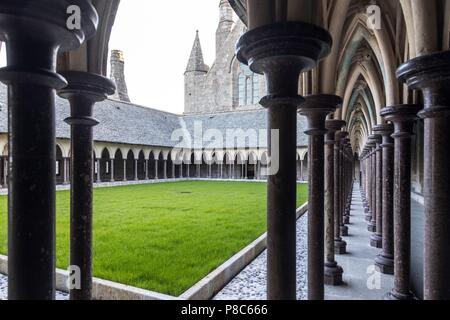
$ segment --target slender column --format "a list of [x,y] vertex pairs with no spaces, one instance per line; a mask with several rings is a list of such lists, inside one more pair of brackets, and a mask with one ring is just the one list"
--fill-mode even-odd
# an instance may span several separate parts
[[88,1],[81,0],[76,3],[84,8],[80,30],[70,31],[66,28],[67,16],[66,12],[71,3],[62,1],[40,1],[38,5],[33,1],[2,1],[0,5],[0,41],[6,42],[7,61],[8,67],[0,69],[0,80],[8,85],[9,137],[9,158],[10,167],[8,221],[8,300],[49,300],[55,298],[55,191],[56,179],[55,165],[56,161],[55,148],[55,89],[60,89],[68,83],[55,72],[56,58],[59,49],[68,50],[77,48],[86,37],[91,37],[95,32],[95,11]]
[[383,182],[382,189],[382,210],[383,214],[382,231],[382,245],[383,251],[376,257],[375,261],[376,265],[383,274],[394,274],[394,247],[393,224],[393,182],[394,160],[394,142],[391,136],[394,131],[393,126],[386,124],[381,129],[381,126],[379,131],[383,138],[383,144],[380,146],[383,148],[382,155],[383,159],[382,170],[382,178]]
[[136,181],[140,180],[138,178],[138,161],[136,158],[134,161],[134,180]]
[[326,246],[325,251],[326,255],[325,268],[325,285],[338,285],[342,284],[342,278],[343,270],[337,263],[335,259],[335,224],[334,201],[335,190],[334,189],[334,181],[335,177],[334,170],[334,158],[335,138],[336,132],[345,126],[345,121],[333,120],[328,120],[326,123],[326,128],[328,131],[326,136],[325,149],[325,207],[326,219],[325,223],[326,237]]
[[145,161],[145,165],[144,169],[145,173],[145,180],[149,180],[149,171],[148,173],[149,169],[148,171],[149,167],[149,163],[147,159]]
[[68,178],[68,163],[69,159],[68,158],[64,158],[63,161],[64,165],[63,176],[64,174],[64,179],[63,183],[66,184],[68,184],[69,183]]
[[375,135],[369,137],[368,145],[370,148],[369,160],[370,172],[370,176],[371,174],[368,193],[370,194],[369,202],[370,212],[370,218],[367,229],[370,232],[374,233],[376,230],[376,141],[379,137]]
[[163,163],[164,179],[167,180],[168,177],[167,172],[168,168],[167,167],[167,160],[164,160]]
[[387,295],[388,299],[395,300],[408,300],[413,299],[413,295],[410,290],[410,265],[411,245],[410,241],[411,227],[411,139],[413,133],[413,126],[421,107],[417,105],[401,105],[397,106],[387,107],[381,111],[381,115],[388,121],[392,121],[395,128],[395,132],[393,136],[395,143],[394,161],[395,165],[394,174],[394,231],[395,243],[394,248],[395,264],[394,289]]
[[444,51],[422,56],[407,62],[397,72],[399,79],[406,82],[411,89],[422,89],[424,100],[424,108],[420,115],[424,122],[424,130],[425,134],[424,143],[424,174],[425,178],[424,185],[425,212],[424,267],[424,300],[450,300],[450,275],[449,271],[450,261],[450,216],[449,212],[450,204],[450,149],[448,143],[450,135],[450,127],[449,123],[450,113],[450,51]]
[[124,171],[123,181],[127,181],[127,159],[123,159],[123,173]]
[[374,134],[375,150],[374,156],[375,162],[375,221],[370,222],[375,224],[375,232],[372,236],[371,234],[370,243],[371,246],[377,248],[382,248],[382,150],[381,146],[382,142],[382,136],[378,134],[381,127],[376,125],[373,129]]
[[339,212],[340,234],[343,237],[348,237],[349,233],[348,234],[349,229],[345,224],[344,218],[346,198],[345,191],[345,161],[344,151],[348,138],[348,132],[344,132],[344,135],[340,141],[339,147],[339,173],[340,177],[338,181],[339,181],[339,193],[340,197],[339,204]]
[[158,180],[159,179],[158,174],[158,159],[155,159],[155,180]]
[[92,300],[92,220],[93,198],[93,127],[99,123],[93,117],[93,108],[96,102],[104,100],[115,91],[115,84],[110,80],[103,77],[85,72],[70,71],[62,73],[68,81],[68,86],[58,91],[60,96],[69,100],[71,109],[71,116],[64,121],[71,126],[71,143],[72,159],[71,168],[72,172],[71,195],[70,252],[70,265],[78,267],[80,272],[79,277],[81,287],[70,289],[70,300]]
[[98,183],[102,182],[101,177],[101,159],[97,159],[97,181]]
[[115,180],[115,175],[114,171],[115,159],[111,159],[110,174],[111,172],[111,182],[114,182]]
[[200,178],[201,176],[201,164],[197,164],[197,178]]
[[341,255],[347,252],[346,248],[347,246],[346,242],[342,239],[341,234],[341,224],[342,219],[341,212],[341,188],[340,188],[342,176],[341,173],[341,150],[340,146],[343,139],[348,136],[347,132],[338,131],[335,136],[334,162],[334,193],[335,191],[334,199],[335,237],[335,253]]
[[308,121],[308,128],[305,132],[309,137],[309,169],[310,167],[309,180],[308,237],[308,296],[309,300],[324,300],[324,294],[324,253],[324,225],[325,221],[324,216],[324,135],[327,131],[325,127],[325,120],[328,114],[335,111],[342,102],[341,98],[329,95],[308,96],[300,108],[300,114],[306,116]]

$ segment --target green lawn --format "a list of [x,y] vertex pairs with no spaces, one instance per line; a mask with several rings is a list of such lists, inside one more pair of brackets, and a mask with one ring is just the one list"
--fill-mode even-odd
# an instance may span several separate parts
[[[261,183],[199,182],[172,183],[95,189],[94,222],[94,273],[97,277],[163,293],[178,296],[266,231],[266,185]],[[64,269],[68,267],[69,239],[69,191],[65,191],[57,193],[57,266]],[[0,199],[0,252],[6,255],[7,198],[3,195]],[[301,184],[298,189],[298,205],[303,204],[307,198],[307,187]]]

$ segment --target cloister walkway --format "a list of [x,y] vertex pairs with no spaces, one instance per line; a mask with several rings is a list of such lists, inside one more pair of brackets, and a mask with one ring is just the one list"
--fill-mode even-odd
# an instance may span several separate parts
[[[353,192],[351,211],[351,223],[349,227],[349,237],[345,238],[348,253],[344,255],[338,255],[336,258],[339,264],[344,270],[344,285],[336,287],[326,286],[326,300],[382,300],[385,294],[393,288],[393,276],[385,275],[378,272],[374,265],[374,259],[381,250],[370,246],[370,236],[365,219],[359,185],[355,184]],[[215,299],[235,299],[239,300],[258,299],[266,299],[266,284],[265,280],[266,270],[266,252],[265,252],[245,269],[218,295]],[[297,237],[297,274],[298,298],[305,299],[307,290],[306,286],[307,242],[307,214],[298,220]]]
[[374,258],[379,254],[381,250],[370,246],[370,237],[371,233],[367,230],[367,224],[365,217],[359,185],[355,183],[353,191],[350,223],[349,228],[349,237],[344,237],[347,244],[347,254],[343,255],[337,255],[336,259],[338,263],[344,270],[344,274],[343,278],[345,285],[335,287],[329,286],[326,287],[326,300],[381,300],[385,294],[393,288],[393,276],[383,275],[376,270],[374,263]]

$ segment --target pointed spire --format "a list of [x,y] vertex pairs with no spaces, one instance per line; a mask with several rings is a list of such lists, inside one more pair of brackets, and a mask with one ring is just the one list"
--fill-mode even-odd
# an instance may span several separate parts
[[202,50],[199,37],[199,33],[197,29],[196,34],[196,35],[191,53],[188,64],[186,70],[186,72],[208,72],[209,68],[204,62]]

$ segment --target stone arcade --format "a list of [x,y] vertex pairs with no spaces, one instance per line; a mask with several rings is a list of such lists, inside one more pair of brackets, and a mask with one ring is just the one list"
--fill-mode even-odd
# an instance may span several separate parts
[[[297,180],[308,180],[310,185],[308,223],[308,277],[309,299],[320,300],[326,298],[325,283],[338,286],[350,278],[355,269],[340,263],[342,257],[354,245],[352,219],[367,218],[366,247],[379,251],[370,258],[382,273],[393,275],[394,287],[378,297],[396,300],[419,298],[429,300],[450,299],[450,214],[450,175],[448,141],[450,134],[450,0],[324,0],[219,0],[220,23],[217,30],[216,61],[210,69],[203,61],[199,35],[197,34],[185,74],[185,115],[179,116],[129,104],[125,84],[121,79],[123,61],[120,53],[114,52],[112,61],[119,67],[111,73],[117,88],[114,99],[107,99],[114,91],[114,84],[106,78],[107,44],[120,0],[49,0],[44,2],[17,0],[0,3],[0,40],[5,41],[9,66],[0,70],[0,79],[8,88],[1,88],[2,184],[9,186],[9,299],[55,299],[55,253],[55,182],[71,184],[71,235],[71,261],[82,266],[84,288],[70,291],[71,299],[90,299],[92,266],[92,189],[94,181],[102,182],[178,178],[239,178],[268,179],[268,258],[267,293],[269,299],[296,299],[295,185]],[[279,129],[280,168],[278,172],[267,177],[261,176],[275,146],[269,139],[257,143],[244,139],[229,148],[180,146],[171,139],[173,132],[193,133],[197,120],[206,128],[253,130]],[[65,27],[66,7],[74,3],[82,7],[82,30],[69,31]],[[370,17],[378,20],[380,29],[368,22]],[[374,4],[380,9],[380,16],[371,14]],[[351,206],[361,198],[364,209]],[[232,8],[241,20],[232,22]],[[72,217],[75,209],[83,219]]]

